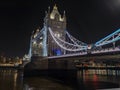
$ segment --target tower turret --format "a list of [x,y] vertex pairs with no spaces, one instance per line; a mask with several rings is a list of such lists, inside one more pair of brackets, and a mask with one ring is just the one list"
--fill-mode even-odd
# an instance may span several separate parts
[[[66,20],[65,11],[63,15],[60,14],[58,10],[58,7],[55,5],[57,4],[55,4],[50,14],[50,8],[48,8],[48,13],[47,13],[44,21],[46,21],[43,23],[47,23],[44,25],[47,25],[47,28],[50,27],[54,33],[55,35],[60,36],[58,37],[64,40],[65,40],[65,36],[66,24]],[[56,54],[56,52],[55,51],[59,49],[61,49],[54,43],[56,42],[53,42],[51,43],[52,38],[51,37],[48,32],[48,39],[47,40],[48,44],[46,45],[48,45],[48,49],[49,55],[50,56],[54,54]],[[61,52],[63,52],[62,50]]]

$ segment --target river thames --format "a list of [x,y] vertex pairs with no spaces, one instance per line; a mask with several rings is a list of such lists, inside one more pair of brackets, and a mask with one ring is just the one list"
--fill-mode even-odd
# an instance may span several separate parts
[[[77,74],[77,78],[76,82],[74,82],[67,83],[64,81],[59,80],[48,77],[41,77],[43,76],[35,77],[29,77],[25,78],[22,76],[24,76],[23,72],[15,69],[0,69],[0,90],[93,90],[102,89],[119,88],[120,86],[120,70],[104,70],[106,69],[100,70],[78,70]],[[69,80],[67,81],[69,82]]]

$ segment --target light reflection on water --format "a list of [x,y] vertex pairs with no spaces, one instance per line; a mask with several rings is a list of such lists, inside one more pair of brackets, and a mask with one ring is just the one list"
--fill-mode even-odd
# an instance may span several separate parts
[[17,70],[11,69],[7,70],[9,69],[3,69],[5,70],[1,69],[0,72],[0,90],[22,90],[22,85],[21,87],[22,83],[22,82],[20,78],[18,78],[19,74],[18,76]]
[[[73,88],[73,86],[68,85],[65,83],[61,81],[58,81],[51,79],[43,77],[35,77],[23,78],[23,73],[20,71],[18,71],[14,69],[8,69],[10,70],[6,69],[1,69],[0,72],[0,90],[76,90],[76,88]],[[95,90],[99,88],[99,89],[103,88],[107,88],[120,87],[120,70],[79,70],[77,74],[77,90]]]
[[45,78],[39,77],[36,77],[32,78],[26,78],[25,82],[24,83],[24,90],[30,90],[28,89],[33,90],[74,90],[72,88],[63,84],[58,83],[55,81],[50,80]]
[[120,72],[119,74],[120,70],[107,70],[105,69],[101,70],[97,70],[89,69],[87,70],[79,70],[77,74],[78,79],[79,83],[79,86],[81,84],[84,86],[80,87],[81,88],[85,87],[83,88],[86,90],[94,90],[99,89],[112,88],[116,88],[120,87]]
[[33,77],[23,78],[23,73],[14,69],[13,70],[3,69],[5,70],[0,70],[0,90],[73,90],[73,88],[64,84],[60,81],[59,80],[59,84],[58,81],[50,79],[43,77]]

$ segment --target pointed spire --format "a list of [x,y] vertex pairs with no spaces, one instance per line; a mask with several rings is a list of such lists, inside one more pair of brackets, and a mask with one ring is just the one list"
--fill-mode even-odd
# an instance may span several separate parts
[[65,9],[64,11],[64,16],[65,14]]
[[48,8],[48,14],[50,14],[50,5]]
[[50,6],[49,5],[48,10],[50,10]]
[[52,11],[50,15],[50,19],[55,19],[56,18],[56,14],[57,16],[58,20],[60,16],[58,15],[60,15],[57,8],[56,4],[55,4]]
[[63,18],[66,17],[65,12],[65,11],[64,9]]
[[40,27],[36,29],[36,33],[40,32],[39,31],[39,29]]
[[65,22],[66,20],[65,9],[64,11],[63,18]]
[[48,14],[46,10],[45,12],[45,18],[43,19],[47,18]]
[[53,10],[54,9],[58,10],[57,9],[57,7],[55,3]]

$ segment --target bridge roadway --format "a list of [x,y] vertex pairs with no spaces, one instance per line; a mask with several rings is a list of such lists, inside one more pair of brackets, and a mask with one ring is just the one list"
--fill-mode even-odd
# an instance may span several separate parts
[[108,53],[100,53],[92,54],[88,54],[78,55],[80,54],[76,55],[78,54],[71,56],[73,55],[67,55],[63,57],[62,56],[58,56],[48,57],[49,60],[65,60],[63,59],[70,61],[70,60],[74,61],[78,60],[82,62],[82,61],[89,60],[89,61],[92,60],[99,60],[97,61],[102,60],[120,60],[120,52],[112,52]]
[[[79,56],[63,57],[58,57],[54,58],[44,57],[33,56],[31,59],[31,62],[30,62],[24,66],[24,74],[25,78],[27,76],[37,76],[35,75],[40,76],[38,75],[49,76],[56,77],[61,79],[65,79],[66,77],[70,79],[75,78],[77,74],[77,70],[78,70],[76,67],[76,63],[80,63],[85,62],[94,61],[99,63],[104,62],[109,63],[111,61],[120,62],[120,52],[116,52],[118,53],[114,53],[98,54],[91,54]],[[95,69],[94,67],[93,69]]]

